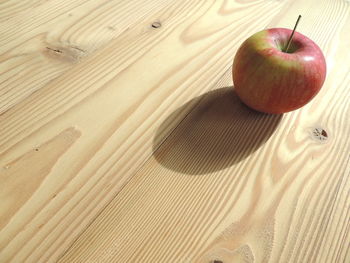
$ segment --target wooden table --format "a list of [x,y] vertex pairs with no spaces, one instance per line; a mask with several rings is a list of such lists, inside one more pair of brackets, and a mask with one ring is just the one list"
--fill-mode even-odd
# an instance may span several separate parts
[[[346,262],[350,262],[350,91],[350,0],[222,0],[218,1],[204,0],[9,0],[0,2],[0,59],[0,262],[228,262]],[[301,109],[281,116],[260,114],[242,105],[233,91],[231,73],[232,60],[240,44],[250,35],[267,27],[293,27],[299,13],[303,17],[297,29],[319,44],[327,58],[328,72],[324,87],[313,101]]]

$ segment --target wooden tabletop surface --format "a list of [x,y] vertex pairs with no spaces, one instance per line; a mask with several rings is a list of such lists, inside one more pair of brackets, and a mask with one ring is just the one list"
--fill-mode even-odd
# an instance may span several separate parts
[[[180,262],[238,262],[349,263],[350,256],[350,0],[103,0],[6,0],[0,4],[0,262]],[[323,49],[328,65],[327,79],[321,91],[313,101],[301,109],[283,115],[268,115],[255,112],[242,105],[233,91],[231,71],[232,60],[240,44],[253,33],[269,27],[293,27],[298,14],[303,16],[297,30],[312,39]]]

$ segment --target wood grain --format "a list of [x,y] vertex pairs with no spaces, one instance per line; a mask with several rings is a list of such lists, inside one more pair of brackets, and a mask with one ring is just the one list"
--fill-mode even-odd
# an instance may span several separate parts
[[[349,46],[350,4],[343,0],[267,1],[166,1],[25,1],[22,6],[13,0],[3,10],[10,18],[1,20],[1,81],[4,85],[0,87],[0,175],[2,183],[0,197],[0,262],[9,262],[70,262],[209,262],[215,260],[226,262],[346,262],[350,260],[349,137],[349,66],[350,56],[345,50]],[[301,110],[281,116],[271,116],[254,113],[239,103],[232,90],[230,67],[236,49],[245,38],[262,28],[279,26],[290,27],[299,13],[305,18],[299,30],[319,43],[327,58],[328,74],[326,84],[316,99]],[[150,26],[155,22],[161,23],[157,29]],[[31,13],[23,8],[30,3]],[[191,153],[192,145],[199,146]]]
[[[146,20],[170,1],[147,1],[140,8],[137,1],[122,1],[118,0],[108,1],[56,1],[51,0],[46,3],[33,3],[30,9],[26,8],[16,16],[9,19],[0,24],[2,35],[0,41],[0,61],[4,69],[0,78],[0,114],[31,94],[43,87],[48,83],[73,67],[82,60],[94,53],[115,38],[141,21]],[[8,14],[10,9],[15,10],[20,7],[25,8],[26,4],[19,1],[13,1],[13,5],[7,5],[9,10],[5,7],[2,11]],[[129,16],[129,12],[133,12],[134,16]],[[28,6],[30,1],[27,1]]]
[[48,1],[49,0],[34,0],[14,1],[10,1],[7,0],[0,2],[0,22],[6,21],[7,20],[21,13],[23,13],[27,11],[31,8],[36,7]]
[[[209,94],[194,100],[199,104],[187,116],[128,184],[74,244],[61,261],[66,262],[107,262],[116,261],[139,262],[212,262],[217,259],[226,262],[349,262],[349,177],[350,173],[348,132],[349,134],[349,96],[347,92],[349,67],[343,70],[344,78],[339,79],[332,74],[338,70],[335,65],[343,65],[348,58],[341,57],[343,44],[350,41],[342,34],[350,21],[345,15],[333,37],[325,37],[328,33],[320,31],[313,36],[320,44],[324,38],[331,42],[323,42],[322,47],[334,63],[330,65],[327,83],[321,94],[312,104],[294,113],[286,114],[271,138],[255,152],[251,153],[265,137],[267,133],[258,134],[254,142],[251,138],[248,129],[251,118],[256,121],[254,128],[262,131],[279,120],[258,115],[240,106],[228,104],[226,93],[223,97]],[[213,89],[219,89],[232,83],[229,71]],[[328,132],[326,142],[318,139],[314,132],[321,126]],[[230,121],[218,121],[229,109],[235,112]],[[172,119],[183,109],[174,112],[160,129],[170,124]],[[311,5],[305,9],[306,17],[311,16],[313,11]],[[230,148],[222,152],[217,150],[225,144]],[[231,158],[221,156],[228,151],[232,154]],[[327,15],[336,15],[333,7]],[[250,154],[243,160],[244,150]],[[186,161],[192,154],[194,161]],[[243,150],[239,150],[240,145],[247,145]],[[214,103],[218,97],[222,104]],[[240,123],[240,129],[234,130]],[[336,85],[337,91],[331,90]],[[239,123],[240,118],[246,121]]]
[[[240,23],[232,24],[216,15],[216,10],[220,10],[222,3],[202,2],[203,3],[186,1],[170,5],[141,22],[132,30],[126,31],[99,51],[78,64],[34,93],[20,101],[0,116],[1,126],[1,167],[6,167],[21,156],[56,137],[64,130],[71,127],[82,135],[57,161],[51,168],[49,175],[11,219],[1,231],[0,247],[2,261],[47,261],[54,260],[96,216],[152,153],[152,137],[156,128],[166,116],[187,98],[191,94],[205,92],[222,74],[231,63],[232,57],[225,54],[240,43],[233,30]],[[194,23],[209,11],[213,21],[217,20],[218,28],[212,29],[213,35],[205,36],[200,41],[189,37],[203,25]],[[165,60],[173,61],[161,68],[157,66],[143,74],[146,62],[153,61],[155,66]],[[280,4],[272,3],[264,8],[270,13],[279,11]],[[161,30],[156,30],[150,26],[156,20],[162,21]],[[257,20],[255,26],[251,26],[248,34],[254,32],[254,28],[264,20]],[[136,77],[134,72],[140,72],[137,82],[129,82]],[[263,4],[258,2],[255,8],[256,12]],[[189,14],[195,17],[191,20],[186,21]],[[242,16],[249,10],[243,9]],[[198,56],[204,52],[205,56]]]

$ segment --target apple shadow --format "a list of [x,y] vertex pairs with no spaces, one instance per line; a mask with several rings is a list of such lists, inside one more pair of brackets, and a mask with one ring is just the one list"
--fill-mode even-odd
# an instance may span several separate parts
[[[160,126],[157,131],[153,141],[153,156],[161,165],[171,170],[185,174],[196,175],[202,175],[221,170],[230,166],[243,160],[253,153],[269,139],[276,129],[282,118],[282,115],[274,115],[261,113],[253,110],[244,105],[239,99],[232,87],[225,87],[209,92],[190,101],[172,113],[167,118]],[[180,121],[176,121],[179,115],[183,115],[192,105],[193,109]],[[174,126],[175,124],[176,128],[170,133],[163,132]]]

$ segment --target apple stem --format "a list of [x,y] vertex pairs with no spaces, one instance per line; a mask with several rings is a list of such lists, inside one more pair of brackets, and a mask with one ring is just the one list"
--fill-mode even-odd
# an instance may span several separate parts
[[290,46],[292,38],[293,38],[294,34],[298,24],[301,17],[301,15],[299,15],[293,30],[287,43],[287,45],[284,51],[284,52],[288,53],[288,50]]

